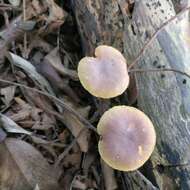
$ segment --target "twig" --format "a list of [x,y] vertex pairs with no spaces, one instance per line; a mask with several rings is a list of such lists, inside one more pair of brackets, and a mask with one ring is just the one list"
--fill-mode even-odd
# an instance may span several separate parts
[[5,11],[3,11],[3,14],[5,22],[6,27],[8,27],[9,23],[9,17],[7,12]]
[[19,16],[13,20],[6,29],[5,29],[1,31],[0,30],[0,34],[1,40],[3,44],[0,44],[0,50],[3,51],[1,50],[5,49],[10,46],[11,43],[22,35],[24,31],[19,27],[18,23],[22,22],[21,21],[21,16]]
[[134,171],[143,179],[141,180],[144,180],[149,188],[150,186],[152,190],[158,190],[158,188],[153,185],[139,170]]
[[10,4],[2,3],[0,3],[0,11],[1,9],[4,10],[10,10],[8,11],[16,10],[20,11],[21,9],[18,7],[14,6]]
[[[27,34],[28,33],[24,32],[24,39],[23,37],[24,43],[24,58],[26,58],[27,50]],[[23,0],[23,21],[26,21],[26,0]]]
[[133,72],[139,73],[154,72],[173,72],[178,73],[182,75],[184,75],[190,79],[190,74],[187,73],[176,69],[162,68],[164,69],[160,68],[162,69],[133,69],[128,72],[129,73],[135,73]]
[[38,93],[48,97],[59,103],[68,111],[79,119],[85,126],[93,131],[97,134],[98,134],[97,129],[88,121],[79,114],[72,108],[62,101],[53,95],[49,94],[48,92],[44,92],[40,90],[33,88],[30,87],[23,84],[22,84],[15,82],[7,81],[9,80],[0,79],[0,83],[1,82],[8,84],[13,85],[24,88],[28,90],[31,90]]
[[152,42],[163,29],[169,24],[181,15],[185,13],[185,12],[190,10],[190,7],[185,7],[187,8],[182,9],[179,13],[172,17],[164,23],[163,23],[159,29],[155,31],[148,42],[146,43],[145,44],[135,59],[129,66],[128,69],[129,70],[137,64],[141,57],[147,49]]
[[54,165],[55,169],[56,168],[58,167],[60,163],[65,157],[73,147],[75,144],[76,142],[77,144],[77,140],[80,136],[86,129],[87,128],[83,128],[79,133],[73,140],[70,145],[66,148],[62,154],[60,154],[57,160]]

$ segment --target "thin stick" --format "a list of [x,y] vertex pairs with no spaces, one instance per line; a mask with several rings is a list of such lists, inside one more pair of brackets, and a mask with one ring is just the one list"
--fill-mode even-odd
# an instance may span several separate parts
[[149,41],[146,43],[145,44],[135,59],[129,66],[128,69],[129,70],[137,64],[141,57],[152,42],[163,29],[169,24],[181,15],[185,13],[185,12],[190,10],[190,7],[187,7],[183,9],[177,14],[173,17],[172,17],[163,24],[162,24],[160,28],[154,32]]
[[28,90],[31,90],[38,93],[48,97],[52,99],[61,104],[64,108],[75,116],[88,128],[95,132],[97,134],[98,134],[97,129],[88,121],[79,114],[72,108],[62,101],[53,95],[49,94],[48,92],[44,92],[40,90],[33,88],[30,87],[23,84],[22,84],[15,82],[7,81],[9,80],[0,79],[0,83],[1,82],[8,84],[13,85],[24,88]]
[[7,4],[1,1],[0,6],[0,10],[11,10],[9,11],[14,10],[20,10],[18,11],[22,10],[18,7],[16,7],[10,4]]
[[[31,90],[38,93],[46,96],[50,98],[51,98],[59,103],[68,111],[78,118],[81,122],[85,124],[85,126],[93,131],[97,134],[99,135],[96,128],[89,122],[84,118],[82,117],[70,107],[62,101],[56,97],[46,92],[44,92],[40,90],[33,88],[27,86],[19,83],[8,81],[9,80],[0,79],[0,83],[1,82],[13,85],[24,88],[30,90]],[[55,168],[57,167],[64,158],[77,142],[78,139],[81,135],[86,129],[87,128],[83,128],[73,140],[72,142],[59,157],[55,164]]]
[[73,140],[64,151],[64,152],[60,154],[57,160],[54,165],[55,169],[56,168],[58,167],[60,163],[65,157],[77,142],[77,140],[85,130],[87,128],[83,128]]
[[160,190],[158,188],[153,185],[151,181],[150,181],[138,170],[135,171],[142,179],[143,180],[145,181],[148,187],[151,187],[151,189],[156,190]]
[[128,72],[131,73],[135,73],[133,72],[139,73],[154,72],[173,72],[178,73],[187,77],[190,79],[190,74],[187,73],[176,69],[162,68],[164,69],[160,68],[162,69],[133,69]]
[[[27,46],[27,34],[28,33],[24,32],[24,40],[23,38],[24,42],[24,58],[26,58]],[[23,21],[26,21],[26,0],[23,0]]]

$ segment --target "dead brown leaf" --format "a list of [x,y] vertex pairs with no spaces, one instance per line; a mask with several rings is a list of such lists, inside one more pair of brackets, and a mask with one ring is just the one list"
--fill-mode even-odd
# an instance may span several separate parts
[[49,9],[49,16],[47,21],[48,23],[53,22],[62,22],[63,24],[63,21],[65,18],[67,14],[66,13],[63,9],[56,4],[54,0],[45,0],[46,3]]
[[78,152],[69,154],[64,158],[63,163],[64,167],[68,167],[71,166],[77,168],[81,167],[80,166],[81,158],[81,152]]
[[104,178],[105,184],[105,186],[106,190],[114,190],[118,188],[115,176],[114,175],[114,170],[110,167],[101,159],[101,165]]
[[5,140],[7,135],[3,130],[1,127],[1,124],[0,126],[0,143],[1,143]]
[[16,139],[10,138],[5,140],[5,142],[0,144],[0,153],[1,151],[0,158],[0,189],[5,190],[32,190],[38,185],[40,190],[50,190],[54,189],[59,190],[60,188],[57,182],[56,174],[54,171],[41,154],[33,147],[29,144],[23,141]]
[[[73,115],[70,112],[64,111],[63,116],[64,121],[66,125],[70,130],[72,134],[76,137],[77,137],[80,132],[83,128],[85,128],[84,124],[83,124]],[[77,140],[78,143],[82,152],[87,152],[88,150],[89,144],[88,140],[89,141],[90,132],[91,131],[87,130],[83,132]],[[80,107],[70,102],[65,98],[64,101],[69,105],[75,110],[79,113],[85,118],[87,118],[90,110],[90,106],[84,107]]]
[[2,100],[6,106],[8,106],[12,100],[13,100],[16,88],[15,86],[7,86],[9,87],[1,88],[0,90],[0,94],[4,96],[2,99]]
[[76,71],[69,69],[65,66],[62,63],[58,49],[59,48],[57,48],[53,49],[47,56],[46,54],[45,61],[46,61],[50,64],[62,75],[64,76],[62,77],[68,77],[72,79],[73,80],[78,80],[78,76]]

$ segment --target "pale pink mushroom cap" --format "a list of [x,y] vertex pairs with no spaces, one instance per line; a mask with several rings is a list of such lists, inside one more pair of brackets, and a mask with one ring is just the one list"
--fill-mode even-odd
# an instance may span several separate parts
[[123,171],[132,171],[137,169],[140,167],[148,160],[154,149],[156,141],[156,134],[152,123],[148,117],[141,111],[135,108],[127,106],[117,106],[110,109],[104,113],[99,122],[97,128],[98,132],[101,136],[101,138],[98,145],[100,154],[102,159],[110,166],[115,169]]
[[79,62],[78,69],[78,75],[81,83],[84,88],[90,93],[94,96],[102,98],[110,98],[115,97],[121,94],[127,89],[129,82],[129,76],[128,74],[126,61],[122,54],[116,49],[112,47],[104,45],[100,45],[102,46],[98,46],[95,50],[95,56],[97,57],[85,57]]

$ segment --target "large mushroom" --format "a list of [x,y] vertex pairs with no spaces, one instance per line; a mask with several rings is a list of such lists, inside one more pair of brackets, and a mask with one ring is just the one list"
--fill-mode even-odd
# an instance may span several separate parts
[[104,98],[110,98],[115,97],[121,94],[125,91],[128,86],[129,82],[129,76],[128,74],[126,61],[122,54],[116,49],[110,46],[103,45],[99,45],[95,50],[95,58],[93,57],[85,57],[79,62],[78,67],[78,75],[81,83],[86,90],[93,95],[97,97]]
[[97,128],[98,132],[101,137],[98,146],[100,155],[103,160],[110,166],[115,169],[123,171],[132,171],[137,169],[143,165],[148,159],[152,153],[154,149],[156,141],[156,136],[154,128],[152,123],[148,117],[141,111],[135,108],[127,106],[115,106],[104,113],[99,122]]

